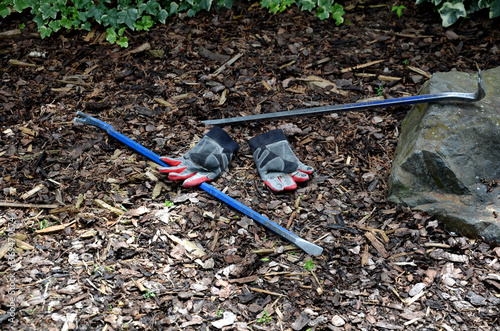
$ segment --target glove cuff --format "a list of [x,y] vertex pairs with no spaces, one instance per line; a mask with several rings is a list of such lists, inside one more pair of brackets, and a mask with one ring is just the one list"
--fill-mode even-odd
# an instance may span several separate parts
[[216,141],[220,146],[226,150],[229,150],[232,154],[236,153],[239,149],[239,144],[235,141],[222,129],[219,127],[215,126],[205,135]]
[[260,147],[264,145],[268,145],[282,140],[287,141],[287,139],[284,133],[281,129],[275,129],[263,134],[255,136],[256,137],[251,138],[248,142],[253,152]]

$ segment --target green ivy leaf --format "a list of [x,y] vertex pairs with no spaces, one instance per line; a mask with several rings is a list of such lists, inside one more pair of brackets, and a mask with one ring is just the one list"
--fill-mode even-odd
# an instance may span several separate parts
[[333,0],[318,0],[318,4],[317,2],[318,7],[324,7],[324,9],[329,11],[329,10],[333,4]]
[[177,14],[179,9],[179,5],[177,3],[173,2],[171,2],[170,5],[169,12],[169,16],[172,16]]
[[500,16],[500,0],[494,0],[490,5],[489,18],[492,19]]
[[45,26],[43,26],[39,28],[40,35],[42,39],[43,39],[50,36],[52,32],[53,31],[49,28]]
[[41,13],[44,20],[50,18],[55,19],[57,15],[57,12],[53,6],[49,3],[43,3],[40,8],[40,13]]
[[154,16],[158,14],[158,13],[161,9],[161,5],[155,0],[149,0],[145,6],[145,10],[147,14]]
[[98,6],[94,6],[90,8],[88,12],[88,17],[91,18],[91,17],[94,18],[97,23],[100,24],[102,23],[102,17],[104,13],[104,10]]
[[0,16],[3,18],[7,17],[11,13],[10,9],[6,7],[5,8],[1,8],[0,6]]
[[73,21],[69,19],[65,16],[62,16],[60,20],[60,22],[61,26],[67,29],[70,29],[73,25]]
[[330,12],[324,7],[318,7],[316,16],[321,20],[327,19],[330,15]]
[[74,3],[75,7],[78,9],[88,9],[93,6],[94,6],[93,2],[90,0],[75,0]]
[[88,31],[91,31],[91,23],[89,22],[85,22],[85,23],[81,25],[81,29]]
[[104,26],[110,26],[114,28],[118,27],[118,14],[117,10],[113,8],[114,9],[109,10],[108,13],[109,14],[102,15],[102,21]]
[[459,2],[453,3],[449,2],[445,2],[442,6],[438,11],[442,19],[442,26],[445,27],[451,26],[454,23],[461,17],[466,17],[466,11],[463,3]]
[[333,7],[330,9],[331,15],[332,13],[332,18],[336,21],[336,25],[339,25],[343,23],[344,22],[344,18],[343,17],[345,13],[344,9],[343,11],[343,6],[337,3],[335,3]]
[[44,20],[41,14],[39,12],[38,15],[37,13],[33,19],[34,22],[38,24],[37,25],[39,29],[43,26],[44,26]]
[[234,3],[234,0],[218,0],[217,5],[218,8],[222,8],[223,7],[229,9],[231,9]]
[[181,1],[178,6],[178,12],[182,12],[187,10],[191,8],[193,6],[187,2],[183,1]]
[[112,44],[114,44],[116,41],[118,37],[114,28],[110,27],[111,28],[107,28],[106,33],[106,40]]
[[313,0],[302,0],[301,3],[301,8],[304,12],[304,10],[311,11],[315,8],[316,4]]
[[200,9],[209,11],[211,7],[212,3],[212,0],[198,0],[198,4]]
[[165,9],[161,9],[161,11],[157,14],[156,19],[163,24],[165,24],[166,20],[167,17],[169,16],[167,11]]
[[123,23],[127,25],[131,30],[135,30],[134,24],[136,21],[138,17],[138,13],[137,9],[133,8],[129,8],[129,9],[122,11],[118,12],[118,23]]
[[140,21],[139,19],[134,25],[139,31],[143,30],[145,31],[149,31],[149,30],[154,24],[154,22],[149,15],[146,15],[142,17]]
[[14,9],[19,12],[21,12],[25,9],[31,6],[25,1],[23,0],[15,0],[14,2],[13,0]]
[[128,38],[124,37],[120,37],[120,38],[116,43],[122,47],[125,48],[129,47],[128,46]]
[[50,21],[48,25],[49,25],[49,26],[54,32],[58,32],[61,28],[60,20],[52,20],[54,21]]

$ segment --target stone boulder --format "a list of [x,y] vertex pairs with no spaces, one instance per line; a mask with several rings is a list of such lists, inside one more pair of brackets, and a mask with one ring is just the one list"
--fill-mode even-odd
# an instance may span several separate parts
[[[442,222],[449,231],[473,238],[482,238],[489,242],[500,242],[500,141],[500,67],[483,71],[487,92],[486,97],[479,102],[471,103],[448,103],[420,104],[413,106],[404,120],[389,179],[389,201],[406,205],[412,209],[426,212]],[[476,92],[478,75],[459,72],[435,73],[424,85],[418,94],[430,94],[453,91],[458,92]]]

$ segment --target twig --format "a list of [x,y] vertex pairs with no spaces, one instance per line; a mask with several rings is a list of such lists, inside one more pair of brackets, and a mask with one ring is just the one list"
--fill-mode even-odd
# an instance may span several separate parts
[[76,81],[62,80],[56,80],[56,82],[64,84],[68,84],[79,85],[84,86],[90,88],[91,85],[88,83],[80,82]]
[[374,207],[374,209],[369,213],[362,218],[358,223],[358,227],[371,217],[376,209],[376,207]]
[[313,243],[315,243],[319,242],[330,235],[330,233],[327,233],[318,238],[313,241]]
[[341,72],[344,73],[354,70],[368,67],[385,61],[386,60],[378,60],[374,61],[363,64],[358,65],[353,67],[342,69]]
[[451,246],[447,244],[441,243],[437,243],[427,242],[429,243],[424,243],[424,246],[427,247],[431,247],[446,248],[450,248]]
[[214,251],[216,247],[218,241],[219,233],[217,230],[216,233],[215,233],[213,242],[211,246],[211,251]]
[[[252,250],[251,253],[260,254],[271,254],[276,252],[276,249],[272,248],[268,249],[264,249]],[[297,246],[293,245],[286,245],[288,246],[284,246],[284,251],[298,250],[299,249]]]
[[430,79],[432,76],[432,75],[421,69],[417,68],[413,66],[408,65],[407,68],[425,77]]
[[77,221],[73,221],[69,223],[68,223],[51,226],[44,229],[38,230],[35,231],[35,234],[46,234],[56,232],[63,230],[68,227],[75,223]]
[[295,210],[290,216],[286,226],[287,229],[289,229],[297,213]]
[[316,290],[319,295],[323,294],[324,291],[316,275],[313,270],[310,270],[311,275],[312,274],[318,285],[318,289],[317,287]]
[[326,58],[321,59],[312,63],[306,65],[305,67],[306,69],[310,67],[314,66],[330,61],[331,59],[330,57],[326,57]]
[[286,296],[286,295],[265,290],[264,290],[257,288],[248,288],[251,290],[255,292],[267,294],[277,296]]
[[403,301],[404,304],[408,305],[408,306],[412,304],[419,299],[424,295],[425,295],[426,291],[423,291],[411,298],[409,298]]
[[12,59],[8,61],[9,64],[14,65],[21,66],[32,67],[36,67],[36,65],[34,64],[25,62]]
[[281,70],[282,69],[294,64],[295,63],[297,62],[294,60],[292,60],[292,61],[283,65],[278,68],[279,69]]
[[242,56],[243,56],[243,53],[239,53],[236,55],[224,64],[212,74],[209,76],[216,76],[226,69],[227,67],[228,66],[232,64],[236,61]]
[[57,208],[60,206],[57,204],[38,204],[22,203],[6,202],[0,201],[0,207],[22,208],[35,208],[52,209]]

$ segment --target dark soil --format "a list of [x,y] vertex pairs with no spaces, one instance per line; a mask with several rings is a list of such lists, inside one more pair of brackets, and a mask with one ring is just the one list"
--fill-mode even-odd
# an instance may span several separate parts
[[[344,4],[350,24],[339,26],[293,9],[275,17],[254,5],[241,4],[234,8],[175,19],[149,32],[131,35],[128,49],[105,43],[102,31],[66,33],[42,40],[35,36],[35,27],[28,23],[21,35],[0,40],[1,83],[0,98],[0,243],[2,258],[0,288],[0,321],[3,330],[105,330],[128,329],[169,330],[214,330],[226,321],[225,330],[403,330],[499,330],[500,295],[500,248],[446,231],[434,218],[387,202],[387,180],[402,121],[410,106],[252,123],[224,128],[242,146],[227,170],[211,185],[294,233],[325,248],[321,256],[309,256],[200,189],[185,189],[158,173],[158,166],[91,126],[74,126],[73,120],[78,109],[96,117],[159,155],[176,156],[186,153],[210,128],[200,124],[202,120],[354,102],[365,98],[414,95],[432,72],[456,70],[470,72],[500,66],[498,21],[479,16],[447,29],[441,27],[439,17],[431,8],[402,1],[407,8],[399,19],[389,6],[371,6],[372,2]],[[298,158],[317,169],[311,180],[292,192],[276,194],[267,189],[257,173],[247,140],[274,128],[283,128]],[[0,22],[0,31],[13,30],[28,18],[16,15]],[[241,53],[241,57],[218,74],[214,74],[225,62]],[[324,81],[307,82],[309,76],[321,77]],[[16,241],[10,249],[8,235]]]

